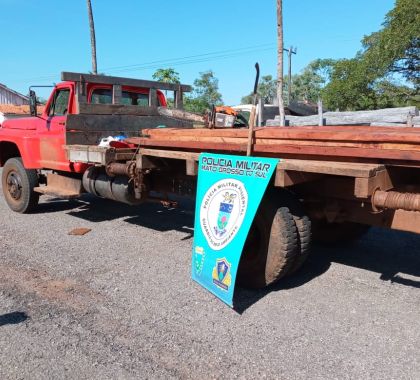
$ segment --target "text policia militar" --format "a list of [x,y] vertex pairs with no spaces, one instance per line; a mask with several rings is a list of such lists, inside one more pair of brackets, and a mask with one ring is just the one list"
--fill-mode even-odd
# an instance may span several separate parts
[[258,177],[265,178],[270,169],[270,165],[266,163],[262,162],[257,159],[254,160],[256,161],[238,160],[233,164],[232,160],[224,158],[203,157],[201,168],[201,170],[211,172],[216,172],[236,175],[245,176],[254,176]]

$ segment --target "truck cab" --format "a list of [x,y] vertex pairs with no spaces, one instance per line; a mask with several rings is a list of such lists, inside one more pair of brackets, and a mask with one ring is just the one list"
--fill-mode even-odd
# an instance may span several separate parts
[[[83,171],[83,167],[72,165],[68,160],[64,149],[66,132],[66,122],[68,115],[73,115],[78,113],[76,102],[75,87],[75,82],[67,81],[55,85],[42,114],[4,121],[1,126],[0,133],[0,166],[3,166],[9,155],[14,153],[18,150],[26,169],[48,169],[75,172]],[[121,93],[121,104],[144,107],[149,106],[149,95],[150,89],[131,86],[123,86]],[[87,104],[112,104],[112,85],[106,84],[87,83]],[[156,102],[158,106],[167,107],[166,99],[162,91],[156,90]]]
[[[42,113],[37,115],[36,93],[30,89],[30,101],[31,117],[4,120],[0,126],[0,167],[4,167],[2,177],[3,190],[10,207],[16,211],[27,212],[31,209],[28,199],[36,199],[37,195],[32,193],[46,189],[38,187],[40,182],[47,183],[41,170],[47,170],[67,178],[81,177],[89,166],[88,164],[69,161],[65,148],[66,144],[75,144],[98,145],[101,139],[109,136],[124,135],[128,137],[139,136],[143,128],[157,127],[163,123],[157,109],[168,107],[163,91],[174,91],[175,108],[182,107],[182,92],[191,91],[191,86],[127,78],[67,72],[63,72],[61,76],[62,82],[55,86]],[[172,124],[178,127],[179,123]]]

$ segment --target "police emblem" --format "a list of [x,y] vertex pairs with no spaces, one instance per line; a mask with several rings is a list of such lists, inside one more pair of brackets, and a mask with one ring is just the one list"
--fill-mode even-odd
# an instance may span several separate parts
[[230,285],[231,285],[231,276],[230,272],[231,264],[224,258],[220,259],[218,259],[217,258],[215,267],[213,268],[212,275],[213,283],[220,288],[226,291],[228,290]]
[[209,188],[203,198],[200,209],[200,223],[202,231],[211,249],[216,250],[221,250],[231,242],[239,230],[241,226],[245,216],[248,204],[248,194],[243,183],[235,179],[225,179],[217,182]]
[[214,228],[215,235],[221,237],[227,232],[226,227],[228,224],[234,205],[234,200],[238,194],[226,192],[223,196],[224,198],[223,202],[220,203],[219,213],[217,219],[217,224]]

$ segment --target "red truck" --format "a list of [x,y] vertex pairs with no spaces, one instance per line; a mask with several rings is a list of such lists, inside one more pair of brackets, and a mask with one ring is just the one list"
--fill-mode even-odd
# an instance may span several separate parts
[[[420,233],[420,131],[415,128],[389,128],[358,126],[258,128],[251,133],[245,128],[209,128],[204,118],[183,111],[183,93],[191,90],[190,86],[107,76],[63,72],[62,82],[54,88],[42,115],[36,116],[36,93],[30,92],[32,116],[4,121],[0,128],[0,161],[4,198],[12,210],[23,213],[35,210],[41,193],[63,198],[79,197],[85,192],[134,205],[160,195],[161,200],[168,201],[167,193],[195,197],[199,153],[203,152],[244,155],[250,145],[253,156],[281,158],[276,171],[264,196],[245,244],[237,279],[243,285],[251,287],[266,286],[295,271],[303,264],[309,252],[311,236],[324,241],[342,241],[358,237],[372,225]],[[123,143],[108,147],[98,146],[102,138],[118,135],[127,137]],[[163,91],[174,91],[174,109],[168,110]]]

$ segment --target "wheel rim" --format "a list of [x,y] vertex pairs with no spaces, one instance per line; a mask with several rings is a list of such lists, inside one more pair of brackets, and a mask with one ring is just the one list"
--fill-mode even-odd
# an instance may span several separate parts
[[7,191],[11,199],[15,201],[17,201],[21,198],[22,194],[22,180],[20,176],[17,172],[13,171],[12,171],[8,173],[6,180]]

